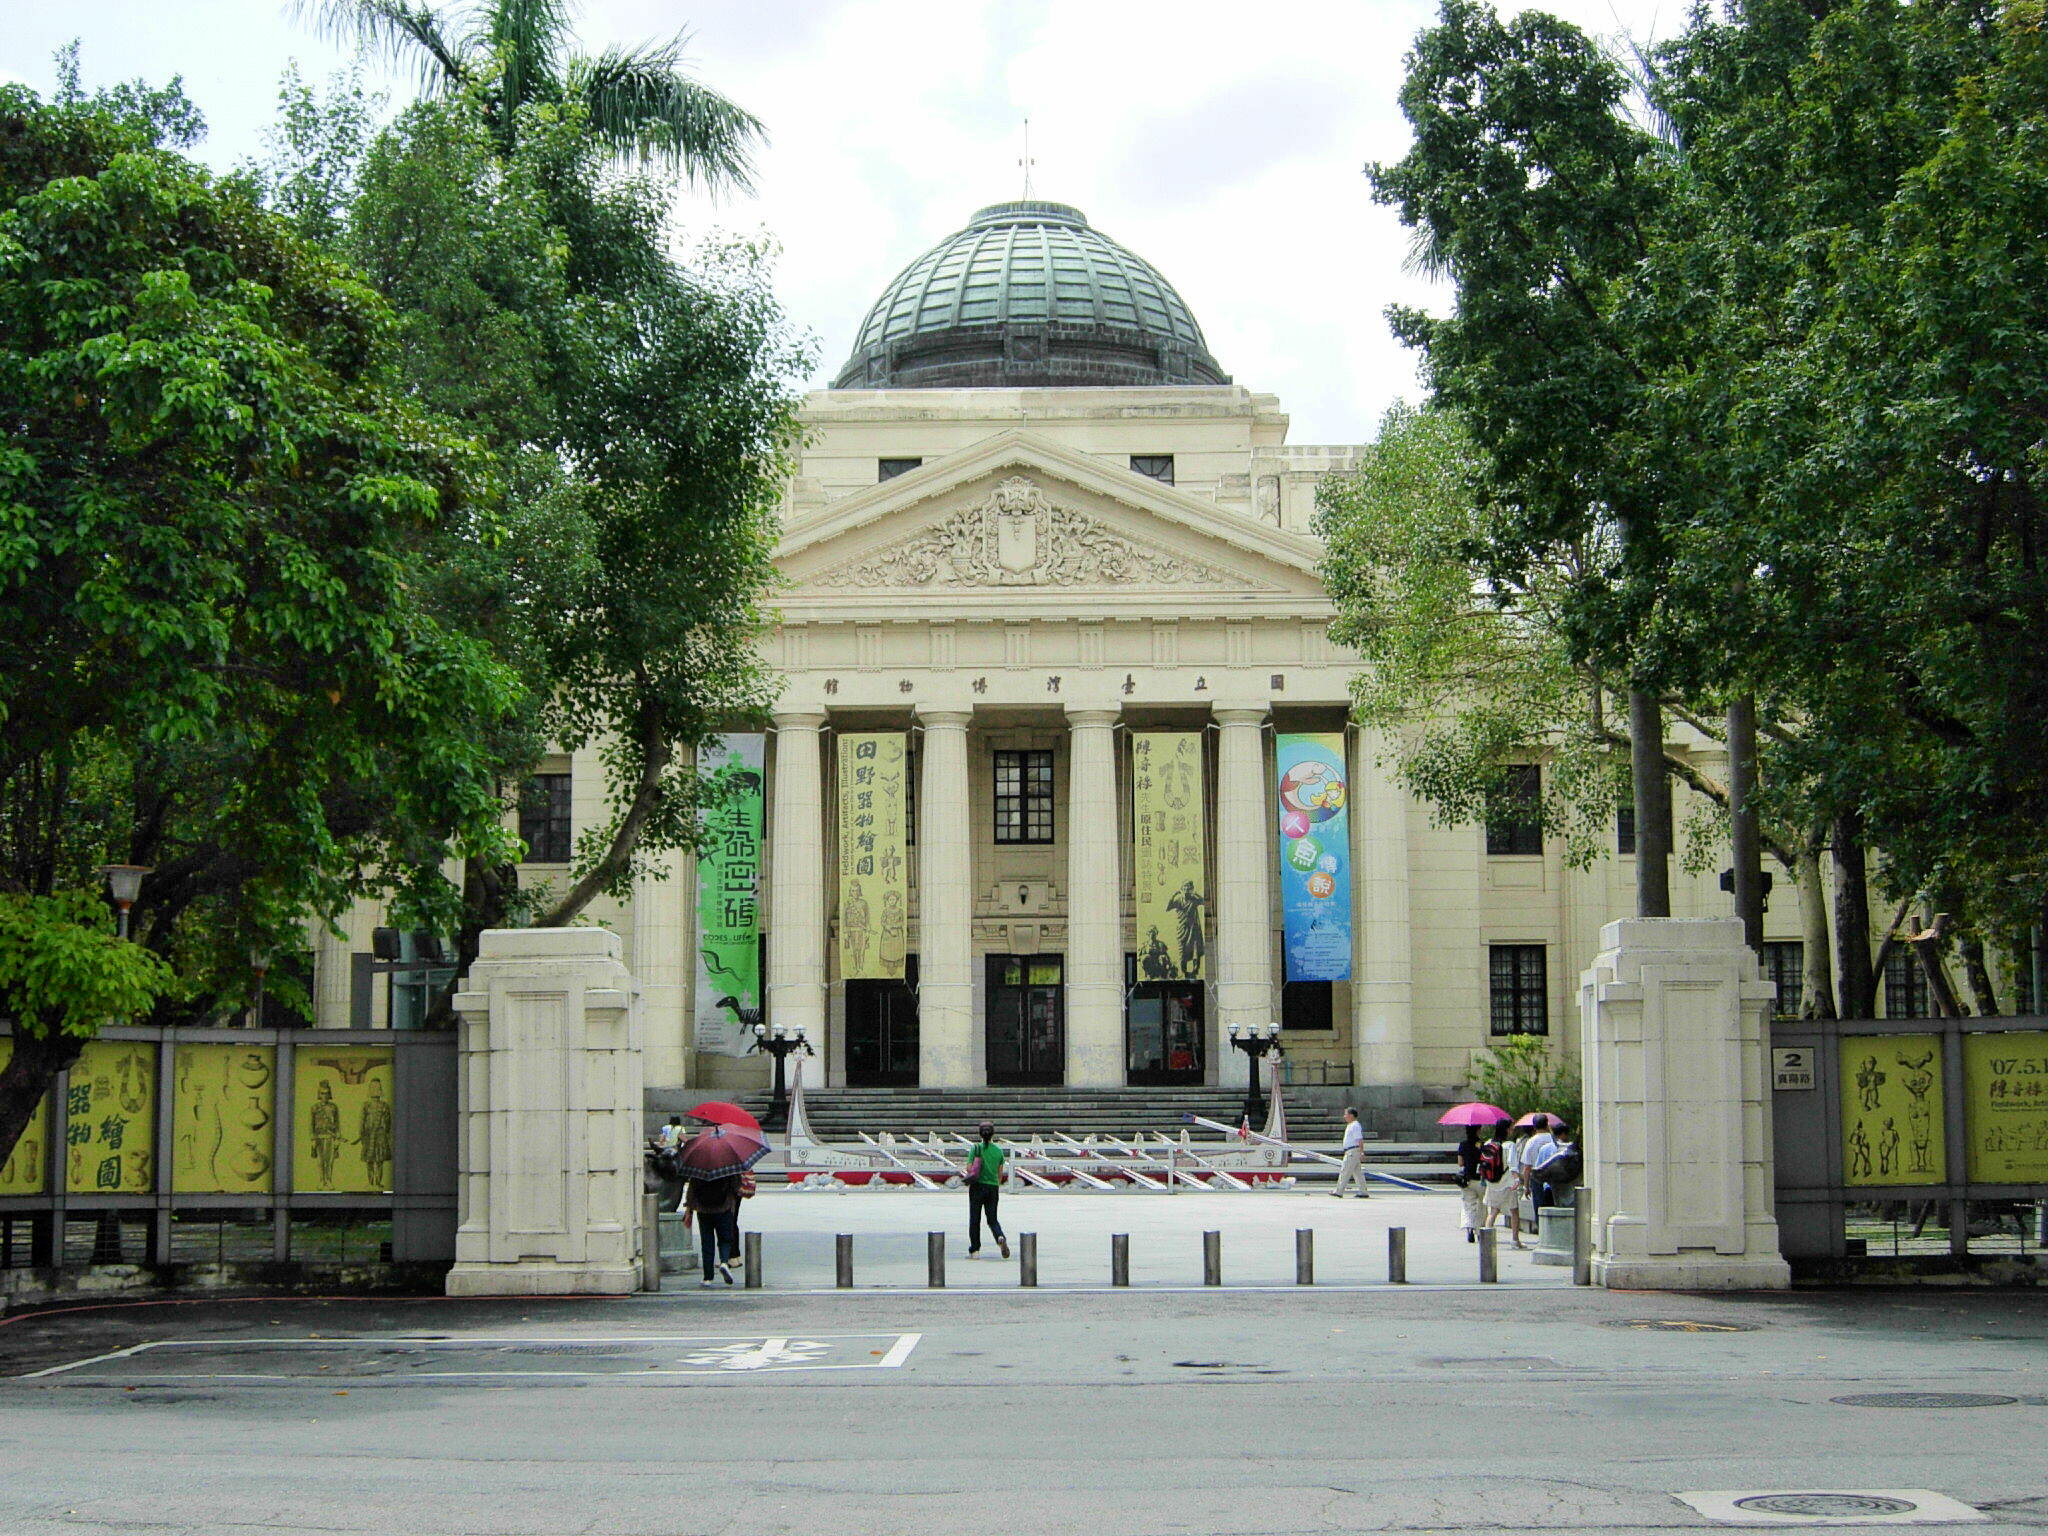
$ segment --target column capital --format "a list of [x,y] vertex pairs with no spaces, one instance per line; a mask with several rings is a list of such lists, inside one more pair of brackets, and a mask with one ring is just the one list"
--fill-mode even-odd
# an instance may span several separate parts
[[1212,708],[1212,715],[1221,727],[1262,727],[1268,720],[1271,712],[1265,707],[1226,706]]
[[955,729],[966,730],[971,724],[974,712],[970,709],[956,709],[941,707],[919,707],[915,713],[918,724],[928,730],[940,729],[945,730]]
[[1115,726],[1121,718],[1121,710],[1114,707],[1104,708],[1070,704],[1065,707],[1065,717],[1070,729],[1093,728],[1110,728]]
[[822,709],[775,710],[771,718],[777,730],[821,730],[827,722],[827,715]]

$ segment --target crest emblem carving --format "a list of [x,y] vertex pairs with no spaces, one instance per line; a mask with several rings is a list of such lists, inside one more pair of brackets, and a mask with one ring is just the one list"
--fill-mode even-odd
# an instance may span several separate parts
[[1036,483],[1020,474],[1002,481],[979,503],[876,555],[823,573],[817,584],[830,588],[1042,587],[1157,585],[1245,586],[1245,579],[1166,551],[1147,548],[1110,530],[1094,518],[1053,502]]

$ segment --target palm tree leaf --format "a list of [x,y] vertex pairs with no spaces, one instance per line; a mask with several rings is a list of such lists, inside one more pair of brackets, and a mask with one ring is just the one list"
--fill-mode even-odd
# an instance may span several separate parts
[[468,79],[468,49],[451,36],[441,17],[425,3],[409,4],[404,0],[293,0],[291,10],[295,18],[312,20],[316,30],[337,41],[354,44],[399,66],[409,63],[417,70],[423,89],[447,89]]
[[766,137],[759,120],[682,69],[683,33],[664,43],[647,44],[628,50],[612,48],[597,56],[573,59],[568,72],[568,93],[585,102],[593,129],[614,145],[682,172],[692,182],[712,190],[752,188],[752,146]]
[[572,29],[573,7],[569,0],[488,0],[476,15],[475,36],[479,45],[495,52],[502,62],[505,73],[503,93],[509,115],[528,101],[557,99],[561,92],[560,60]]

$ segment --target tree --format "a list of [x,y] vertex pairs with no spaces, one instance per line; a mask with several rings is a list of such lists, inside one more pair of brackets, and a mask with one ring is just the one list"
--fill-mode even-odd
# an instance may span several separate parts
[[[0,88],[0,726],[0,888],[14,904],[0,931],[0,965],[19,1045],[0,1086],[0,1156],[97,1018],[205,985],[253,943],[276,948],[371,891],[445,912],[437,859],[503,847],[499,804],[479,742],[512,701],[507,672],[472,638],[440,625],[419,600],[412,557],[436,518],[476,493],[471,447],[408,400],[391,368],[389,309],[347,269],[295,238],[280,220],[159,145],[157,124],[105,101],[41,102],[21,88]],[[93,865],[108,860],[155,865],[133,914],[141,947],[177,969],[113,954],[86,913],[97,897]]]
[[448,93],[475,91],[500,151],[509,156],[525,130],[528,107],[543,104],[574,109],[614,157],[638,156],[712,188],[750,186],[750,148],[762,131],[758,120],[684,72],[682,55],[688,34],[591,56],[572,52],[571,5],[564,0],[479,0],[458,10],[396,0],[296,0],[298,13],[312,15],[328,34],[382,52],[395,62],[411,62],[429,90]]

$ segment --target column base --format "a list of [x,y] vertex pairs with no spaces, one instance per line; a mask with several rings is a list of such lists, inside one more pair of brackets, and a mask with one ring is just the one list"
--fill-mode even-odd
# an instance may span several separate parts
[[451,1297],[596,1295],[625,1295],[641,1290],[642,1276],[638,1266],[568,1265],[541,1261],[509,1263],[456,1263],[447,1274],[444,1293]]
[[1744,1291],[1789,1289],[1791,1281],[1788,1263],[1782,1258],[1697,1253],[1646,1257],[1611,1258],[1596,1254],[1592,1261],[1592,1284],[1610,1289],[1656,1291]]

